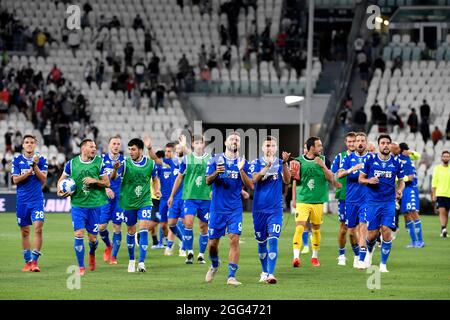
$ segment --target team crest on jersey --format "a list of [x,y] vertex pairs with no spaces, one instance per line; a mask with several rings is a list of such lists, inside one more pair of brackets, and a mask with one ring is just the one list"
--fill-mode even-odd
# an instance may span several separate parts
[[201,187],[202,183],[202,177],[200,176],[195,179],[195,183],[197,187]]
[[169,172],[164,172],[164,178],[167,179],[169,178],[171,173]]
[[384,168],[386,167],[386,163],[383,162],[382,165],[383,169]]
[[314,179],[310,179],[307,184],[308,188],[312,191],[315,187],[315,183]]
[[139,198],[142,194],[142,188],[143,190],[142,186],[137,186],[134,191],[136,196]]

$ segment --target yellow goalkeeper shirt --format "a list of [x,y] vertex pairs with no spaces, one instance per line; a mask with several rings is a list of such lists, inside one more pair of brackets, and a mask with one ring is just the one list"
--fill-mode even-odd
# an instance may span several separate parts
[[433,171],[432,182],[432,188],[436,188],[436,196],[439,197],[445,197],[450,198],[450,166],[445,167],[445,166],[441,164],[436,166]]

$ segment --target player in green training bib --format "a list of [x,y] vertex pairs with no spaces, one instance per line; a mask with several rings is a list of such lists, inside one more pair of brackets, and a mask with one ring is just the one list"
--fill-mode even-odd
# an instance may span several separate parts
[[302,244],[302,235],[307,223],[308,219],[310,220],[312,229],[312,257],[311,261],[312,265],[316,267],[320,266],[318,258],[318,252],[320,248],[320,243],[321,237],[320,230],[320,226],[323,222],[323,203],[328,201],[328,182],[334,183],[334,178],[332,173],[329,169],[331,162],[322,155],[323,147],[321,140],[317,137],[311,137],[306,141],[307,153],[295,159],[300,163],[299,175],[301,176],[296,186],[296,213],[295,217],[296,223],[296,227],[293,242],[294,259],[292,263],[294,267],[300,267],[300,251]]
[[156,175],[155,162],[147,157],[143,155],[144,143],[141,139],[136,138],[129,141],[128,146],[130,157],[126,157],[123,162],[116,162],[111,176],[112,180],[116,179],[119,174],[122,178],[120,193],[120,206],[124,211],[125,221],[128,227],[127,242],[129,258],[128,272],[136,272],[134,251],[136,227],[137,222],[139,219],[139,255],[138,272],[146,272],[145,263],[145,259],[148,246],[148,232],[157,225],[157,217],[152,215],[152,209],[151,186],[154,192],[158,192],[158,183]]
[[183,236],[183,240],[187,253],[186,264],[192,264],[194,255],[193,246],[194,239],[193,228],[194,217],[197,216],[199,220],[200,233],[199,240],[199,254],[197,258],[198,263],[206,263],[204,256],[208,241],[208,224],[210,209],[210,202],[211,186],[206,185],[206,178],[205,174],[208,162],[211,156],[204,151],[205,147],[204,137],[201,135],[194,135],[192,142],[193,152],[183,157],[182,161],[180,165],[179,173],[175,181],[168,203],[169,207],[171,207],[175,196],[182,182],[184,182],[182,197],[184,201],[183,210],[185,217],[184,221],[185,227],[185,232]]
[[63,193],[60,189],[60,181],[69,177],[75,180],[76,186],[76,190],[71,196],[71,206],[72,222],[74,230],[75,236],[74,248],[78,262],[80,275],[84,275],[85,271],[84,260],[84,233],[87,229],[90,249],[89,254],[89,266],[91,271],[95,270],[96,265],[95,260],[95,251],[98,245],[97,235],[100,221],[101,207],[107,204],[107,197],[104,189],[110,186],[110,182],[101,157],[96,154],[96,145],[94,141],[90,139],[86,139],[82,141],[80,146],[81,154],[67,162],[63,173],[58,182],[58,196],[63,197],[68,197],[69,193]]

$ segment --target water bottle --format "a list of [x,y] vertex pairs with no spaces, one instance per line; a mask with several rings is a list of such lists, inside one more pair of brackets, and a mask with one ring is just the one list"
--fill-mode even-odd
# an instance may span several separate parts
[[[217,160],[217,166],[223,166],[225,165],[225,161],[223,157],[223,156],[220,155]],[[224,173],[220,173],[219,176],[219,178],[223,178],[227,175]]]

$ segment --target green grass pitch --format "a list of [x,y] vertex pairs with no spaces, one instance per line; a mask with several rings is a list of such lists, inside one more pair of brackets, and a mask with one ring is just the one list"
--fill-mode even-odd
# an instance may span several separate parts
[[[347,243],[347,267],[337,266],[337,245],[336,238],[338,223],[336,215],[326,215],[322,230],[322,246],[319,255],[322,266],[314,269],[310,264],[310,254],[302,256],[302,267],[294,269],[291,265],[292,253],[291,243],[295,224],[293,216],[285,214],[276,273],[279,282],[275,285],[259,284],[260,266],[257,254],[257,244],[253,237],[251,213],[244,215],[244,228],[241,240],[241,255],[237,277],[244,285],[237,287],[226,286],[228,250],[228,238],[222,238],[220,250],[221,268],[212,284],[205,283],[204,278],[209,265],[185,265],[184,259],[176,255],[169,257],[163,256],[163,250],[149,250],[146,261],[147,274],[127,274],[127,251],[124,239],[119,254],[118,265],[111,266],[101,261],[104,245],[101,241],[97,253],[97,269],[93,272],[87,271],[81,282],[81,290],[68,290],[67,285],[67,267],[77,264],[73,248],[73,233],[69,214],[47,214],[44,229],[43,255],[40,259],[41,273],[21,273],[23,262],[19,231],[14,214],[0,214],[0,299],[167,299],[171,300],[238,299],[287,299],[291,300],[320,299],[450,299],[450,239],[439,239],[439,222],[436,216],[423,216],[425,249],[405,249],[409,238],[403,227],[394,243],[388,266],[390,273],[381,275],[381,289],[368,289],[367,282],[370,275],[352,268],[353,253]],[[377,247],[373,262],[379,264],[379,251]],[[198,237],[194,242],[195,250],[198,246]]]

